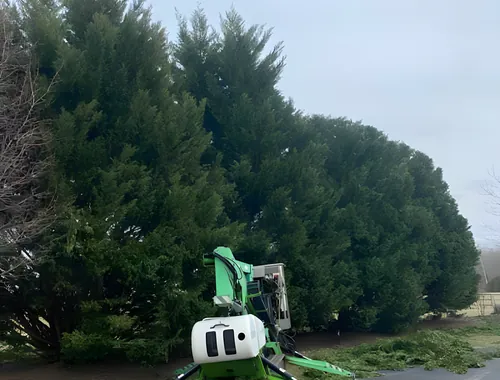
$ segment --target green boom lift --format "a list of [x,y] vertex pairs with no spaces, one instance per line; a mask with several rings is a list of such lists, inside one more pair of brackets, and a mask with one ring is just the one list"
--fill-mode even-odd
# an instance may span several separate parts
[[355,379],[354,374],[329,363],[308,358],[296,351],[294,341],[285,333],[291,326],[283,263],[256,266],[236,260],[231,250],[226,247],[219,247],[211,253],[204,255],[203,262],[205,266],[215,267],[216,285],[216,295],[212,298],[219,311],[218,316],[204,319],[193,326],[191,337],[192,352],[194,363],[176,371],[176,379],[181,380],[192,376],[199,380],[237,379],[258,380],[264,379],[273,380],[296,379],[285,369],[287,363],[307,368]]

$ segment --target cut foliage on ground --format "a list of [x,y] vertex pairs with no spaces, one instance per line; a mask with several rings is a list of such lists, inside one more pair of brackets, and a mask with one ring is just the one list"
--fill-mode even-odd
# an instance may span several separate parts
[[[349,348],[337,349],[322,349],[311,352],[310,355],[315,359],[324,360],[354,372],[358,378],[377,377],[382,370],[401,370],[411,367],[420,366],[430,370],[438,368],[444,368],[455,373],[466,373],[469,368],[476,368],[483,367],[486,360],[496,357],[500,357],[500,319],[496,317],[478,319],[474,326],[451,329],[421,330],[401,337],[380,339],[375,343],[361,345]],[[315,371],[307,371],[301,375],[316,379],[335,379],[339,377],[325,375]]]

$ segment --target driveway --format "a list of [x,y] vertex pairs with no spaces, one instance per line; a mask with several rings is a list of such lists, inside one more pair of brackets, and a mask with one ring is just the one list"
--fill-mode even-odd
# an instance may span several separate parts
[[465,374],[461,375],[455,374],[443,369],[436,369],[431,371],[427,371],[421,368],[413,368],[405,371],[397,372],[391,371],[387,372],[383,372],[384,376],[375,379],[381,380],[385,379],[390,380],[498,380],[500,377],[500,359],[496,359],[487,362],[485,367],[477,369],[471,369]]

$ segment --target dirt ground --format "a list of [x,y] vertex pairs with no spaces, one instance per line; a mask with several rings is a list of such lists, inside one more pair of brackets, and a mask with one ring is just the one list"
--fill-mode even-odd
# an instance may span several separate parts
[[[341,334],[329,333],[315,333],[305,334],[295,337],[298,351],[306,351],[324,348],[333,348],[350,347],[364,343],[374,343],[378,338],[389,337],[389,335],[370,333],[350,332],[340,333]],[[470,318],[443,318],[443,319],[423,321],[418,327],[418,329],[459,328],[469,326],[474,324],[474,319]]]
[[[176,369],[191,363],[189,359],[185,359],[153,368],[142,368],[136,365],[124,364],[103,364],[91,366],[83,366],[70,367],[57,364],[32,366],[20,364],[11,364],[0,367],[0,380],[145,380],[170,379]],[[322,348],[348,347],[364,343],[370,343],[383,336],[379,334],[361,333],[318,333],[310,333],[296,336],[297,349],[302,352]],[[457,319],[446,318],[439,320],[425,321],[419,328],[454,328],[466,326],[473,324],[474,320],[462,318]]]

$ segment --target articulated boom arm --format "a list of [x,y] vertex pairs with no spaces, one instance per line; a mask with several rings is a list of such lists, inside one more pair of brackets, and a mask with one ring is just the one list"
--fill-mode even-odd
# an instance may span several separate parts
[[192,330],[191,341],[194,363],[183,369],[177,371],[177,379],[183,379],[196,374],[198,380],[211,380],[244,378],[248,380],[274,380],[295,379],[295,377],[284,369],[286,363],[352,378],[354,374],[326,362],[309,359],[296,351],[294,342],[283,331],[290,329],[291,325],[284,273],[284,264],[279,263],[256,266],[236,260],[231,250],[226,247],[219,247],[212,252],[204,255],[203,260],[204,265],[215,269],[216,285],[214,303],[222,313],[220,317],[205,318],[194,325]]
[[253,280],[253,265],[237,261],[234,257],[230,249],[225,247],[219,247],[211,253],[204,255],[203,262],[205,266],[211,266],[215,268],[216,284],[216,294],[213,298],[215,305],[222,308],[227,308],[235,314],[247,314],[246,306],[248,295],[247,284]]

